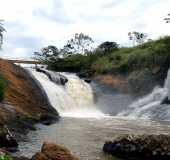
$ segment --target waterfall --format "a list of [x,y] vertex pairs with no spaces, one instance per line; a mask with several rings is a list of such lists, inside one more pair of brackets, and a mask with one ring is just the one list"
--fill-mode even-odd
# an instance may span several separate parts
[[169,69],[165,83],[163,88],[157,87],[155,87],[151,93],[144,97],[139,99],[128,106],[127,110],[125,110],[118,114],[117,116],[132,118],[136,118],[153,119],[153,118],[163,120],[170,120],[170,106],[165,104],[163,106],[162,102],[167,98],[170,99],[170,69]]
[[[38,80],[45,91],[47,95],[52,106],[58,111],[61,116],[68,117],[80,117],[78,118],[92,117],[96,118],[105,116],[103,113],[98,110],[93,102],[93,93],[91,88],[89,84],[82,80],[74,74],[66,73],[61,73],[61,75],[67,78],[68,82],[64,85],[57,84],[48,78],[50,77],[45,74],[40,72],[35,71],[34,69],[30,69],[31,74]],[[51,71],[47,73],[53,74],[57,73]]]

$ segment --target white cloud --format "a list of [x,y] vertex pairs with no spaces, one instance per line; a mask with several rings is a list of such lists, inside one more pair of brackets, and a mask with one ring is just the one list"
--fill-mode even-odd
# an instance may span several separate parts
[[156,38],[162,35],[170,34],[170,26],[163,21],[165,17],[169,12],[170,1],[168,0],[128,0],[78,0],[4,0],[0,0],[1,4],[0,9],[0,19],[5,19],[5,26],[7,30],[5,34],[5,39],[3,49],[3,54],[6,56],[11,56],[15,57],[22,56],[31,56],[33,52],[48,44],[53,44],[62,47],[69,38],[76,32],[83,32],[90,35],[97,43],[108,40],[117,42],[123,44],[128,43],[127,33],[134,30],[148,33],[151,38]]

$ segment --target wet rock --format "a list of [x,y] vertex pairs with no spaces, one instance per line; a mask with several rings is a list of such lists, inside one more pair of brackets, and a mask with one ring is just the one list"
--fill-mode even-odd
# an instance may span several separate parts
[[36,68],[37,73],[38,72],[45,73],[43,74],[47,75],[48,78],[53,82],[57,84],[65,85],[68,81],[68,79],[64,76],[59,73],[50,71],[45,69],[40,68]]
[[90,83],[91,81],[91,79],[86,79],[88,78],[84,79],[85,82]]
[[127,135],[125,136],[116,138],[114,141],[109,141],[104,144],[103,149],[104,152],[116,156],[123,158],[129,159],[132,158],[138,159],[157,160],[169,160],[170,158],[170,136],[166,135],[143,135],[139,136],[131,135]]
[[23,157],[12,157],[12,160],[31,160],[29,158]]
[[9,130],[7,126],[4,126],[0,128],[0,147],[3,147],[10,151],[16,151],[18,146],[18,143],[17,142]]
[[168,96],[164,99],[163,100],[161,103],[162,104],[170,104],[170,100],[169,100]]
[[45,125],[49,125],[55,123],[58,119],[59,121],[59,116],[55,116],[50,114],[42,114],[40,117],[40,122]]
[[70,151],[66,148],[62,146],[55,144],[48,143],[44,143],[41,149],[41,152],[36,153],[32,158],[31,160],[78,160],[80,159],[72,155]]
[[64,85],[68,82],[68,79],[62,75],[60,74],[59,73],[60,78],[60,82],[63,86]]

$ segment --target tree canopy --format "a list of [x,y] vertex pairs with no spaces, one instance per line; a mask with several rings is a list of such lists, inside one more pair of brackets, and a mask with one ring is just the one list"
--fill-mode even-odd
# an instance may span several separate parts
[[111,42],[108,41],[104,42],[98,46],[98,50],[99,48],[104,54],[113,52],[114,51],[118,50],[118,44],[115,42]]
[[74,36],[74,37],[67,41],[67,43],[62,50],[63,54],[68,55],[73,54],[77,54],[77,53],[81,54],[85,54],[93,49],[93,43],[94,43],[91,37],[82,33],[76,33]]
[[0,49],[2,47],[3,41],[3,32],[5,32],[6,31],[3,25],[3,22],[5,21],[1,20],[0,21]]

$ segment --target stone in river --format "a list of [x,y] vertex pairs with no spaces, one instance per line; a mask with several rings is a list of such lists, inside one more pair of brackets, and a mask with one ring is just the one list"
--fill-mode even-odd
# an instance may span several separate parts
[[70,151],[66,148],[62,146],[56,144],[48,143],[44,143],[41,149],[41,152],[36,153],[32,158],[31,160],[79,160],[79,158],[75,157],[77,156],[72,155]]

